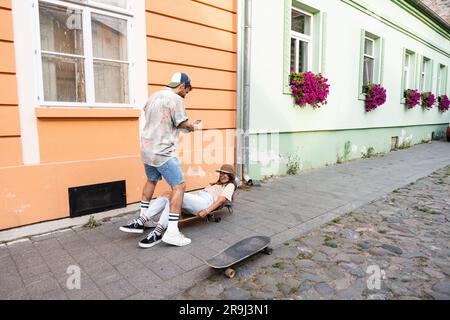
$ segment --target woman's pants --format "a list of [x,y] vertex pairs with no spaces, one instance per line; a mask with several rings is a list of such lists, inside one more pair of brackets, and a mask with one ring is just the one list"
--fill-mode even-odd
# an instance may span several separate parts
[[[188,213],[193,215],[197,215],[201,211],[206,209],[212,205],[214,201],[213,197],[207,192],[202,190],[197,193],[184,193],[184,196],[182,205],[182,209]],[[158,223],[165,229],[167,228],[170,211],[170,206],[169,199],[165,197],[159,197],[150,203],[149,207],[144,214],[148,221],[154,216],[162,212],[161,216]]]

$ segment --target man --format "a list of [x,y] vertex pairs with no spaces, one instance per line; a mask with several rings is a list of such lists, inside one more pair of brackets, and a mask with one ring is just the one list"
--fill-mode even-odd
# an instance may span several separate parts
[[171,187],[170,209],[169,220],[167,230],[164,234],[162,241],[175,246],[186,246],[192,241],[183,235],[178,228],[178,222],[184,194],[186,188],[180,162],[177,157],[176,152],[178,141],[178,137],[180,129],[190,132],[194,131],[194,127],[188,120],[183,99],[192,89],[190,79],[187,74],[178,72],[173,75],[171,81],[166,88],[155,93],[149,98],[144,109],[146,122],[141,137],[141,154],[144,164],[147,181],[143,189],[140,217],[128,225],[120,228],[123,232],[127,229],[134,230],[144,229],[144,224],[148,221],[144,213],[148,207],[158,181],[163,177]]

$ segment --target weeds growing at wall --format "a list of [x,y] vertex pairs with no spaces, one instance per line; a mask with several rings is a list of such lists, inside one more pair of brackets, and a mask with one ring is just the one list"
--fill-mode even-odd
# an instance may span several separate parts
[[297,175],[300,170],[300,163],[301,159],[300,156],[294,153],[295,154],[291,154],[288,156],[287,169],[287,174],[290,175]]
[[376,155],[375,150],[373,147],[369,147],[366,152],[362,152],[362,158],[366,159],[369,158],[370,158]]

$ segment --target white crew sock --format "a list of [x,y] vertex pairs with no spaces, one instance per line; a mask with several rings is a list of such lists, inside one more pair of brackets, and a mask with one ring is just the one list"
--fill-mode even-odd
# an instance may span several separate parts
[[145,214],[147,210],[149,207],[150,202],[148,201],[143,201],[142,199],[140,207],[140,217],[146,216],[145,215]]
[[170,234],[174,234],[179,233],[178,224],[179,218],[179,214],[174,213],[170,213],[169,216],[169,218],[167,230],[166,232]]

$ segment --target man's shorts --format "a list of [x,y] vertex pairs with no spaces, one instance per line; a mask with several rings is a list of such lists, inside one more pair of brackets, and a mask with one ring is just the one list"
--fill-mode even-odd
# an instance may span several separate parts
[[164,178],[171,187],[179,185],[184,183],[184,179],[183,174],[181,169],[181,165],[178,159],[174,157],[169,160],[162,165],[158,167],[153,166],[146,164],[144,164],[146,176],[147,176],[148,180],[153,181],[158,181]]

